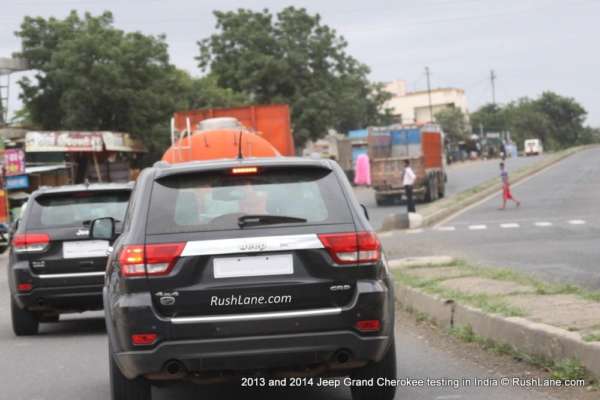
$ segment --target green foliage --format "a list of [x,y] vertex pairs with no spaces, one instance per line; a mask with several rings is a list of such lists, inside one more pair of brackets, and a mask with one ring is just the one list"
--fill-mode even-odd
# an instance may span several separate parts
[[496,105],[488,104],[471,114],[471,120],[474,131],[478,132],[480,125],[483,126],[485,132],[497,132],[510,131],[512,138],[519,146],[523,145],[524,139],[537,138],[541,139],[546,149],[555,150],[577,145],[593,143],[600,140],[600,135],[593,129],[584,127],[586,112],[584,108],[572,98],[564,97],[552,92],[545,92],[537,99],[522,98],[503,107]]
[[508,130],[507,120],[504,109],[495,104],[488,104],[483,106],[476,111],[470,114],[470,120],[474,132],[479,133],[480,127],[484,128],[484,132],[502,132]]
[[144,35],[138,32],[127,33],[113,27],[113,17],[109,11],[95,17],[88,13],[81,17],[74,10],[63,20],[25,17],[17,36],[22,39],[22,50],[20,54],[37,72],[35,80],[21,79],[22,97],[26,111],[25,116],[42,129],[109,130],[130,132],[142,138],[150,151],[149,161],[158,158],[169,144],[168,122],[174,111],[194,107],[239,105],[248,101],[246,97],[233,91],[219,88],[214,77],[194,78],[170,64],[165,36]]
[[553,379],[557,379],[562,381],[571,380],[576,380],[585,379],[587,375],[586,370],[578,360],[574,359],[566,359],[555,363],[552,368],[551,375]]
[[370,69],[346,53],[347,42],[330,27],[323,24],[319,15],[309,15],[305,9],[289,7],[273,16],[267,9],[259,12],[243,9],[226,12],[215,11],[217,33],[199,42],[200,53],[197,59],[202,69],[211,71],[220,86],[230,88],[237,92],[247,93],[255,103],[287,103],[291,107],[294,130],[297,144],[323,136],[330,127],[342,131],[354,128],[389,122],[392,116],[388,111],[380,113],[381,107],[390,95],[382,90],[381,85],[373,85],[366,79]]
[[435,120],[442,128],[448,141],[453,142],[459,142],[467,139],[469,132],[467,118],[460,108],[447,108],[435,114]]

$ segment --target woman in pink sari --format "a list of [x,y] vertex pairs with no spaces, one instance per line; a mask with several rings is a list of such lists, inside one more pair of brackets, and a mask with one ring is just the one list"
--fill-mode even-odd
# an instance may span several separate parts
[[371,184],[370,167],[369,162],[369,158],[367,154],[360,154],[356,160],[354,181],[355,185],[365,185],[370,186]]

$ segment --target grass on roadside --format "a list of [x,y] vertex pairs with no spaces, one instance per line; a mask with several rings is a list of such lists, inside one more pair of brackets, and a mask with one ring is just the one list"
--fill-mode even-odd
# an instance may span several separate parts
[[[411,287],[419,289],[427,293],[434,294],[460,302],[480,309],[484,311],[505,316],[524,316],[524,312],[518,308],[511,306],[499,296],[483,294],[469,294],[445,288],[439,285],[445,278],[422,278],[409,275],[402,270],[395,270],[395,276],[397,281]],[[465,274],[460,276],[472,276],[471,271],[465,269]],[[457,262],[447,266],[467,265],[461,262]]]
[[588,334],[583,336],[582,339],[587,342],[600,342],[600,332],[596,332],[598,333],[594,333]]
[[466,343],[476,343],[484,349],[500,355],[507,355],[518,361],[522,361],[549,371],[552,378],[563,381],[583,379],[590,385],[595,385],[594,380],[590,379],[589,374],[579,361],[575,359],[566,359],[555,362],[545,358],[536,356],[531,356],[515,349],[508,344],[496,342],[490,339],[484,338],[475,334],[471,326],[467,325],[450,328],[450,334],[453,336]]
[[[600,302],[600,291],[591,291],[572,284],[557,283],[545,282],[528,275],[505,268],[483,267],[472,265],[463,260],[457,260],[450,263],[438,265],[415,265],[404,269],[407,270],[418,268],[426,268],[455,267],[463,272],[460,277],[472,276],[516,283],[521,285],[533,287],[535,290],[535,294],[542,295],[572,294],[589,301]],[[423,279],[414,277],[407,275],[400,270],[396,270],[396,276],[398,280],[412,287],[421,288],[426,292],[428,288],[438,287],[440,282],[445,278],[429,279]],[[434,290],[429,293],[436,293]]]

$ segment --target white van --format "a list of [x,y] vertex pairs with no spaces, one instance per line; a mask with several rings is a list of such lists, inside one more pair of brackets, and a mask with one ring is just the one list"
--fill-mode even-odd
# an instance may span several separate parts
[[543,152],[543,148],[542,143],[540,139],[527,139],[524,143],[524,152],[525,156],[536,155],[542,154]]

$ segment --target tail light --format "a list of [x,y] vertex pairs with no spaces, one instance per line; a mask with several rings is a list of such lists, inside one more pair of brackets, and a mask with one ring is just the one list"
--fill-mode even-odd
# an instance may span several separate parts
[[16,234],[13,238],[12,242],[13,248],[16,253],[40,253],[45,251],[49,248],[50,238],[47,233],[25,233],[23,234]]
[[355,327],[358,331],[365,333],[372,332],[376,332],[380,331],[381,327],[381,322],[378,320],[361,320],[356,322]]
[[119,256],[119,262],[123,276],[130,277],[149,275],[154,276],[166,275],[170,272],[185,246],[185,243],[163,243],[161,244],[133,245],[124,246]]
[[138,346],[146,346],[154,344],[157,340],[158,336],[156,333],[139,333],[137,334],[132,334],[131,337],[131,341],[133,345]]
[[19,283],[17,286],[17,291],[21,293],[25,293],[29,292],[33,289],[33,285],[30,283]]
[[319,234],[319,238],[333,259],[338,264],[343,265],[372,264],[378,262],[380,258],[381,246],[379,240],[374,232],[354,232],[350,233]]

